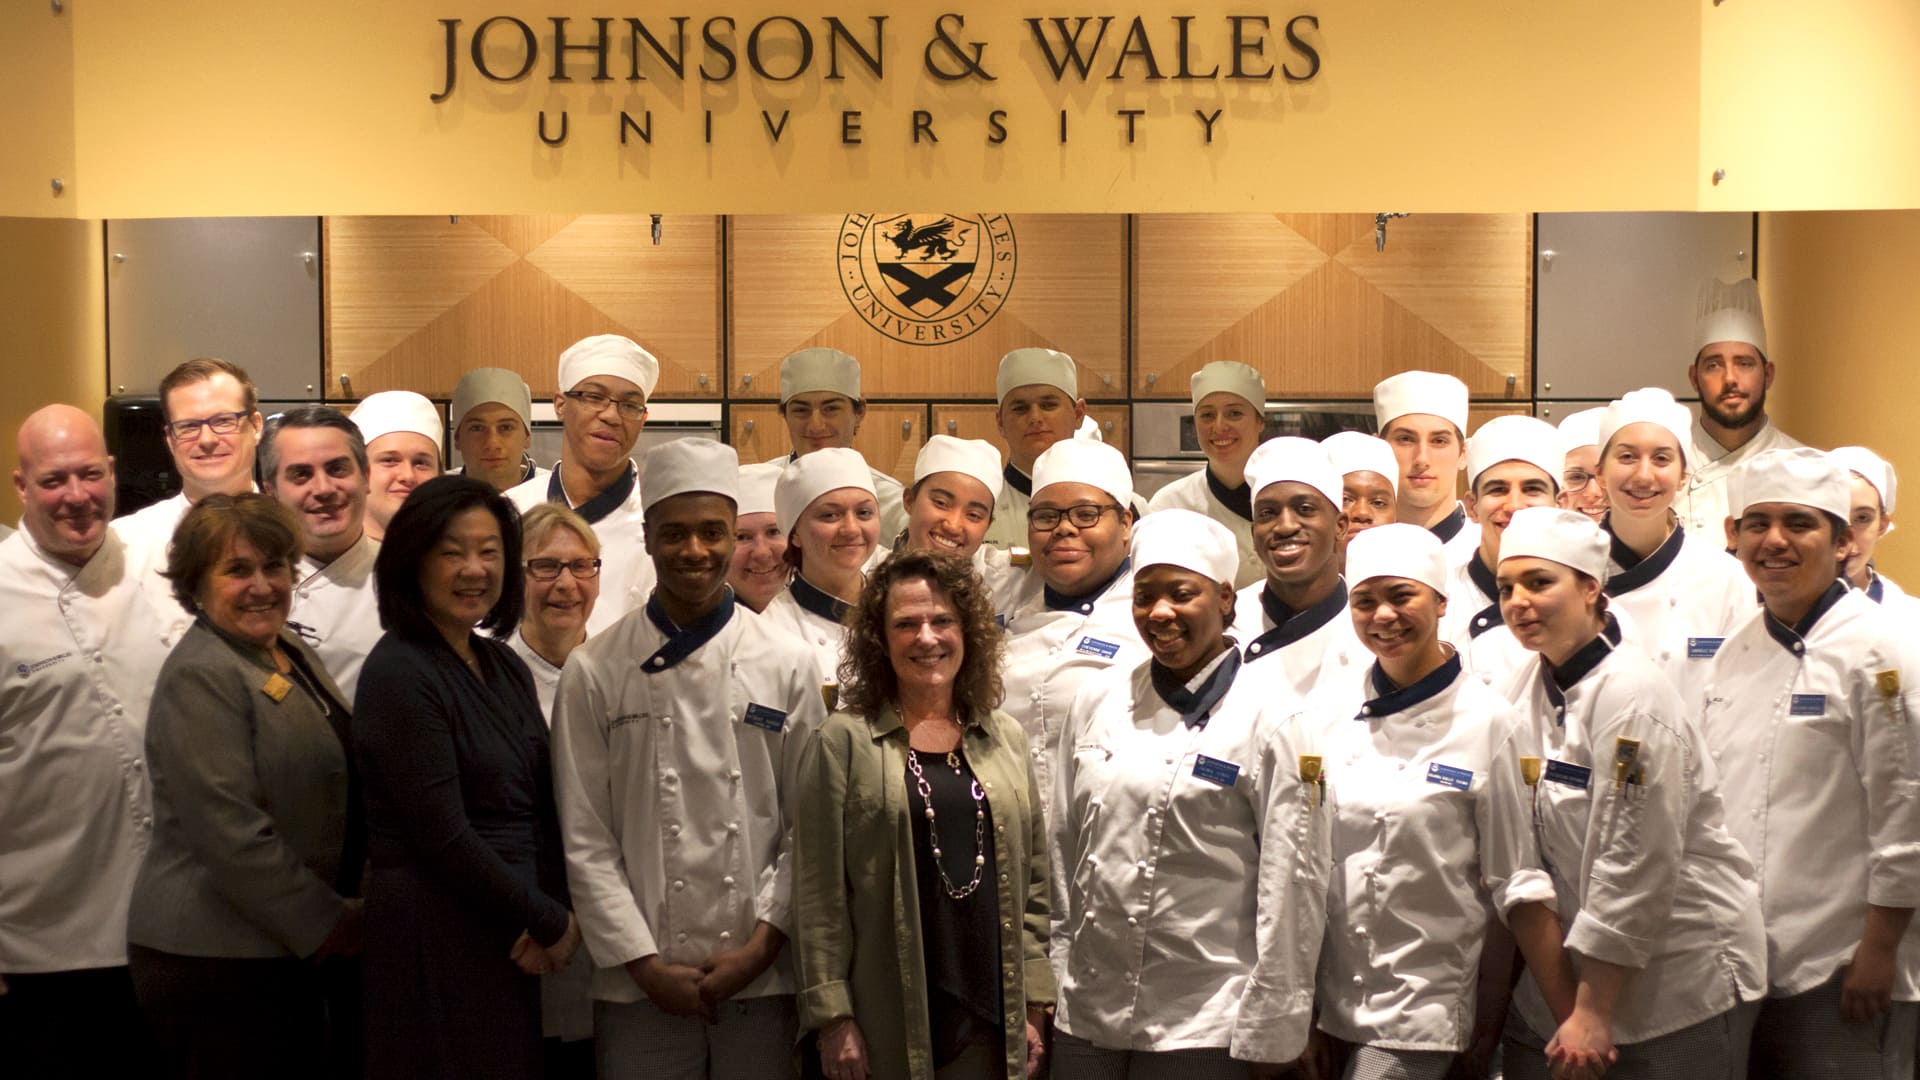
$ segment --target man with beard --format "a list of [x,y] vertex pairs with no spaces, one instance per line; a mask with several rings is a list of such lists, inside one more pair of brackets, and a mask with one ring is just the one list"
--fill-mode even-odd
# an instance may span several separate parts
[[597,1056],[603,1074],[775,1078],[792,1075],[796,983],[786,945],[792,894],[788,782],[804,741],[826,720],[819,673],[805,644],[737,607],[726,577],[735,541],[738,459],[733,448],[709,440],[681,439],[658,446],[646,458],[642,497],[647,551],[658,579],[641,611],[632,612],[572,652],[560,678],[553,720],[553,763],[570,883],[583,936],[594,962]]
[[373,578],[379,544],[364,527],[369,488],[367,449],[358,426],[338,410],[307,404],[270,419],[258,446],[265,491],[292,511],[299,523],[304,553],[298,564],[288,624],[314,648],[341,691],[352,701],[365,658],[382,635]]
[[1767,450],[1792,448],[1804,445],[1773,426],[1765,412],[1766,395],[1775,377],[1774,364],[1767,358],[1764,322],[1756,282],[1750,279],[1730,284],[1710,279],[1702,289],[1696,331],[1697,353],[1688,371],[1689,382],[1701,400],[1701,414],[1693,425],[1687,459],[1691,470],[1686,491],[1674,506],[1685,529],[1711,542],[1724,542],[1726,519],[1729,515],[1727,480],[1740,465]]
[[31,414],[19,429],[15,488],[25,508],[20,531],[0,543],[0,657],[0,833],[0,1022],[8,1076],[134,1076],[152,1067],[128,969],[126,927],[133,883],[148,846],[153,823],[143,738],[149,697],[174,639],[166,627],[180,607],[169,598],[170,613],[152,608],[122,535],[108,527],[114,504],[114,468],[97,424],[77,408],[53,404]]

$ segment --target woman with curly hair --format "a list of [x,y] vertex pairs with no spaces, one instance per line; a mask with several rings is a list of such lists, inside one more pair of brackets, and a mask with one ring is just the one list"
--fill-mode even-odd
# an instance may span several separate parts
[[1022,1078],[1040,1065],[1053,982],[1043,944],[1048,925],[1047,872],[1041,803],[1020,723],[1000,711],[1002,646],[986,589],[965,558],[910,550],[879,563],[851,617],[839,677],[845,710],[833,714],[802,754],[795,818],[796,901],[801,1027],[818,1032],[820,1065],[828,1080]]

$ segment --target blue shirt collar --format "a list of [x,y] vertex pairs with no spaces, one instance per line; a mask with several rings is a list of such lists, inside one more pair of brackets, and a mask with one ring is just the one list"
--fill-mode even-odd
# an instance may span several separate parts
[[1355,719],[1360,720],[1377,719],[1412,708],[1442,693],[1461,675],[1463,667],[1460,655],[1456,651],[1438,667],[1408,687],[1398,687],[1387,677],[1378,660],[1371,665],[1368,682],[1377,696],[1364,703]]

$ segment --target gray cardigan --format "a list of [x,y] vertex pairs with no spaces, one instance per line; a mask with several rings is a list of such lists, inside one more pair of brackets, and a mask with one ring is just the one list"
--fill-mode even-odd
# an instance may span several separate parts
[[128,931],[130,943],[180,955],[234,958],[306,957],[317,951],[345,909],[339,889],[355,891],[364,845],[346,747],[349,715],[316,653],[283,627],[279,642],[326,700],[323,708],[294,675],[279,675],[268,652],[225,636],[203,617],[189,629],[163,664],[147,721],[146,746],[153,791],[154,821],[150,849],[133,888]]

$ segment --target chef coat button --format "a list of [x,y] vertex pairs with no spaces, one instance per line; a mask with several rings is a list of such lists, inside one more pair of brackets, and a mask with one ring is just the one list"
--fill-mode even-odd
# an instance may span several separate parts
[[1368,931],[1364,925],[1355,928],[1355,935],[1362,938],[1368,937]]
[[672,888],[676,891],[684,890],[685,886],[684,880],[677,879],[672,882]]
[[1137,975],[1133,972],[1129,971],[1125,977],[1125,982],[1132,983],[1137,981]]
[[1126,921],[1129,927],[1137,927],[1137,918],[1135,917],[1129,916]]
[[1139,870],[1145,871],[1148,867],[1147,861],[1143,859],[1138,861],[1136,865]]
[[730,931],[722,931],[718,936],[720,941],[725,942],[729,942],[732,936]]
[[1364,716],[1372,716],[1372,711],[1370,705],[1363,705],[1359,713]]
[[668,825],[667,832],[670,837],[677,837],[680,833],[680,827],[676,824]]
[[1094,923],[1097,921],[1095,912],[1089,912],[1086,917],[1086,922],[1090,924]]
[[688,935],[684,931],[677,934],[677,940],[683,943],[688,940]]
[[736,822],[729,822],[727,826],[727,832],[730,834],[737,834],[739,831],[739,824]]
[[1146,816],[1150,818],[1157,816],[1158,812],[1158,807],[1149,807],[1146,811]]
[[741,770],[735,769],[730,771],[728,775],[730,780],[738,781],[742,776]]
[[1375,813],[1375,822],[1384,822],[1388,816],[1385,811],[1380,811]]
[[1006,884],[1009,882],[1009,878],[1007,874],[1002,874],[998,877],[1001,884]]
[[1164,759],[1166,765],[1172,765],[1176,759],[1170,756]]
[[1003,921],[1003,930],[1011,930],[1012,926],[1011,921]]
[[1364,985],[1364,978],[1360,975],[1357,974],[1352,977],[1352,984],[1357,987]]
[[1407,766],[1407,762],[1400,762],[1395,766],[1399,770],[1404,770]]
[[1661,661],[1666,661],[1670,660],[1671,654],[1670,650],[1663,650],[1660,655]]
[[1758,756],[1758,763],[1764,765],[1768,759],[1768,755],[1763,753]]
[[731,874],[723,877],[722,881],[723,885],[731,888],[735,883],[735,878]]
[[1097,859],[1093,856],[1087,856],[1086,862],[1089,867],[1097,866]]
[[1262,651],[1263,647],[1260,643],[1257,642],[1252,644],[1247,648],[1250,655],[1257,655]]
[[99,651],[95,651],[92,655],[92,659],[94,663],[102,663],[103,659],[102,655]]
[[672,717],[669,715],[664,715],[660,718],[663,726],[670,726],[672,722]]

